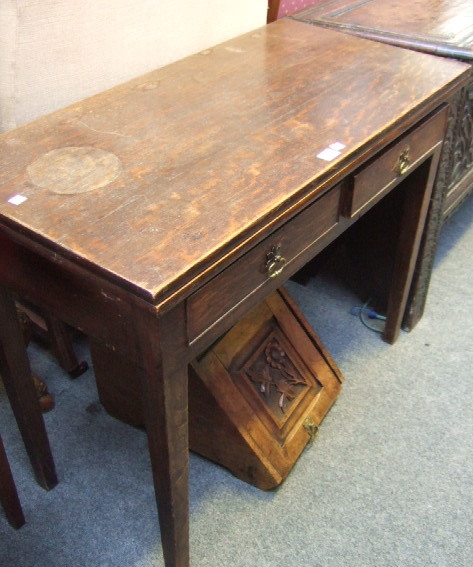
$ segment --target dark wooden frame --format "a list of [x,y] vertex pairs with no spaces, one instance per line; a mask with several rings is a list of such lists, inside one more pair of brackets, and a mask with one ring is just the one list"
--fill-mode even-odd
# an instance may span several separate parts
[[267,23],[270,23],[276,20],[277,18],[278,13],[280,4],[280,0],[269,0],[268,3],[268,8]]

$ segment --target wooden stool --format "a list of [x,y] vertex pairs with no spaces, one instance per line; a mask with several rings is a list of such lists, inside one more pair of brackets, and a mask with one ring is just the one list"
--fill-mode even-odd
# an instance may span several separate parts
[[[17,298],[15,302],[23,335],[25,347],[33,340],[51,349],[58,363],[72,378],[76,378],[83,374],[88,368],[87,362],[78,359],[73,347],[72,336],[72,329],[61,320],[48,313],[42,313],[37,307]],[[55,407],[54,399],[48,390],[46,383],[35,374],[32,375],[42,413],[50,411]]]
[[22,323],[26,344],[31,340],[35,340],[50,347],[60,366],[69,374],[71,378],[76,378],[83,374],[88,369],[88,365],[86,361],[78,359],[73,347],[72,336],[73,329],[56,317],[49,313],[43,311],[27,302],[22,299],[16,299],[16,305]]

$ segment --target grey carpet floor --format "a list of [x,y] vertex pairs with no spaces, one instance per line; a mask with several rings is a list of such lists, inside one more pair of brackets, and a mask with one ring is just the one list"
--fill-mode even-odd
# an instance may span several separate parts
[[[290,290],[347,378],[341,396],[326,418],[314,444],[304,452],[282,487],[268,494],[241,482],[223,469],[195,455],[191,455],[190,506],[192,566],[197,567],[429,567],[470,567],[473,563],[473,262],[473,199],[469,200],[443,229],[425,316],[411,334],[403,333],[395,346],[389,346],[348,312],[359,301],[338,276],[328,273],[311,281],[305,288],[290,282]],[[46,379],[56,399],[56,409],[45,417],[60,481],[55,489],[47,493],[36,485],[5,395],[0,394],[0,426],[28,523],[18,531],[12,530],[0,512],[0,566],[5,567],[158,567],[163,565],[145,433],[114,420],[99,406],[92,370],[73,382],[41,348],[29,347],[33,369]],[[86,343],[77,345],[84,357],[89,357]]]

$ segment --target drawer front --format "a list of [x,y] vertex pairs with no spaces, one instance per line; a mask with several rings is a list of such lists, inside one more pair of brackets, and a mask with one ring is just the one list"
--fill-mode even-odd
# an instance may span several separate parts
[[336,186],[247,253],[189,297],[187,301],[187,321],[188,337],[190,342],[196,339],[212,325],[243,300],[268,282],[278,282],[276,288],[287,278],[286,268],[307,249],[337,224],[339,218],[340,186]]
[[401,139],[353,176],[353,183],[347,201],[347,215],[350,219],[369,206],[373,200],[392,188],[415,168],[418,161],[424,156],[439,142],[443,141],[448,112],[448,108],[444,107],[416,128]]

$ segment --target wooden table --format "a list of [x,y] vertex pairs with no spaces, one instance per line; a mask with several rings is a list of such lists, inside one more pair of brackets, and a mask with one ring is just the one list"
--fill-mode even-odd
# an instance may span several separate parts
[[[319,0],[315,5],[293,15],[296,20],[396,46],[473,63],[473,3],[469,0],[365,0]],[[462,203],[473,190],[473,77],[468,84],[459,91],[451,103],[452,110],[428,218],[427,225],[404,319],[403,326],[406,330],[411,330],[422,316],[424,308],[439,236],[442,224]]]
[[[468,79],[468,66],[452,61],[433,62],[432,57],[369,42],[288,20],[278,22],[171,65],[1,136],[0,223],[1,233],[0,280],[5,289],[13,290],[96,339],[135,359],[143,370],[142,381],[144,410],[166,567],[186,567],[189,563],[187,364],[244,315],[394,188],[405,196],[405,212],[385,334],[386,341],[395,341],[399,329],[445,129],[448,100]],[[0,326],[20,342],[15,324],[1,319]],[[12,305],[6,291],[0,301]]]

